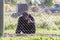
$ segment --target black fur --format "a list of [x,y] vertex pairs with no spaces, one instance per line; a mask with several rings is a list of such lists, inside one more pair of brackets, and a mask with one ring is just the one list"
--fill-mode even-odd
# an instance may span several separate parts
[[30,34],[33,33],[34,35],[35,31],[35,23],[34,19],[31,15],[26,13],[25,11],[23,14],[23,16],[19,17],[18,22],[18,27],[17,25],[16,33],[20,33],[21,31],[26,34]]

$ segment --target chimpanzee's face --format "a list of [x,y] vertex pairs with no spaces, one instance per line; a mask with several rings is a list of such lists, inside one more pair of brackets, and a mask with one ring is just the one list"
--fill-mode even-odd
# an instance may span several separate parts
[[29,16],[29,14],[25,13],[23,13],[23,16],[25,20],[28,20]]
[[28,16],[26,16],[25,19],[28,20]]

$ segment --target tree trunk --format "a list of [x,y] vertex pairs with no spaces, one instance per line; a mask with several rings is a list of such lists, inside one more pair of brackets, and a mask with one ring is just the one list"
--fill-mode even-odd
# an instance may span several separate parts
[[0,38],[2,36],[3,32],[3,0],[0,0]]

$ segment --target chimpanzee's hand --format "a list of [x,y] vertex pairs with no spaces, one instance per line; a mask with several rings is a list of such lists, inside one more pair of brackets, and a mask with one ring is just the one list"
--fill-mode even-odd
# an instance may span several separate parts
[[31,23],[34,23],[34,21],[32,21],[29,17],[28,21],[29,25]]

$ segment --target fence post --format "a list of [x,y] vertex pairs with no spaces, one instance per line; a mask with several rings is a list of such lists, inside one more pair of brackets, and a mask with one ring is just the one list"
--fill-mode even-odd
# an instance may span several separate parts
[[0,0],[0,38],[3,34],[3,0]]

